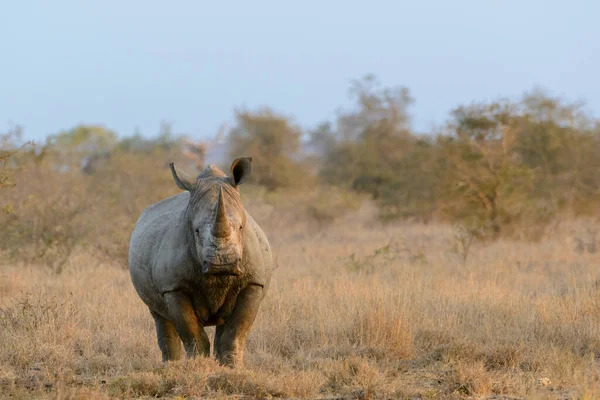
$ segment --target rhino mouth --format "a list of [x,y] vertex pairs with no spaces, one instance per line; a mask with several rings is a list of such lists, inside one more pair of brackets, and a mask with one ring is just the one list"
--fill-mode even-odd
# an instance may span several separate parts
[[235,263],[217,264],[205,261],[202,267],[202,271],[204,275],[213,276],[241,276],[242,272],[238,264],[240,263]]

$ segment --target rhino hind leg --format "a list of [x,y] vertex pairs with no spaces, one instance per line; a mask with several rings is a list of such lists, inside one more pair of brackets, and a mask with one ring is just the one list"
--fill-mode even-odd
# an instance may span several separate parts
[[174,291],[165,293],[164,298],[167,306],[169,317],[183,343],[188,358],[194,358],[198,355],[209,357],[210,353],[210,342],[208,336],[199,321],[196,315],[190,298],[183,293]]
[[180,360],[182,356],[181,347],[181,340],[172,322],[164,318],[155,312],[151,312],[155,322],[158,345],[162,354],[162,360],[163,362]]
[[238,294],[236,305],[232,314],[223,325],[217,327],[215,338],[215,352],[220,363],[232,367],[240,367],[243,363],[243,356],[247,337],[253,324],[261,303],[263,296],[263,287],[256,285],[250,285]]

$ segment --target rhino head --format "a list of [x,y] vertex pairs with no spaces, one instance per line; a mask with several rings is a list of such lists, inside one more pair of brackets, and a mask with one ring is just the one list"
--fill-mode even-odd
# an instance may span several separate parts
[[169,166],[176,184],[179,188],[190,192],[189,204],[186,209],[185,218],[187,225],[184,229],[191,256],[200,267],[203,275],[231,275],[238,276],[244,273],[242,264],[243,250],[243,233],[246,222],[246,214],[240,196],[238,186],[246,181],[251,171],[251,157],[244,157],[235,159],[231,165],[229,176],[225,174],[214,165],[208,165],[195,181],[179,178],[172,162]]

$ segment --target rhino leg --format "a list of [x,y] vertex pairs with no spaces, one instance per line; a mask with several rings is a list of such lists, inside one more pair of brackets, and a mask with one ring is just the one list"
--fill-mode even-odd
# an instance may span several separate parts
[[224,325],[217,325],[215,328],[214,342],[215,356],[218,361],[220,358],[220,340],[224,330]]
[[248,334],[257,314],[261,302],[263,297],[263,287],[255,285],[250,285],[239,293],[233,313],[227,320],[224,325],[217,327],[216,334],[221,333],[218,341],[214,342],[219,344],[216,348],[217,359],[223,364],[232,367],[237,367],[243,365],[243,355],[246,341]]
[[164,293],[164,298],[167,305],[170,320],[171,320],[184,345],[186,352],[188,358],[195,358],[196,355],[210,356],[210,341],[203,327],[200,323],[196,315],[190,298],[183,293],[176,291]]
[[155,312],[151,312],[152,315],[155,321],[158,344],[162,354],[162,362],[173,361],[180,359],[182,355],[181,352],[181,342],[176,330],[172,322],[164,318]]

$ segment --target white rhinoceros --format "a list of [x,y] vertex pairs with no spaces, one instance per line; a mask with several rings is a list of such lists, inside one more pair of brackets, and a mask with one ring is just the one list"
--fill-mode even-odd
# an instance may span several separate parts
[[216,325],[214,344],[216,357],[221,363],[234,367],[242,364],[246,339],[269,285],[273,269],[273,258],[269,243],[264,233],[242,205],[238,186],[250,175],[252,158],[238,158],[233,161],[230,174],[226,175],[214,165],[207,166],[194,182],[180,179],[171,162],[170,167],[175,182],[184,192],[155,203],[143,211],[132,233],[129,250],[129,270],[134,287],[142,300],[148,307],[155,321],[158,343],[164,361],[182,358],[181,339],[188,357],[210,356],[210,341],[203,327]]

